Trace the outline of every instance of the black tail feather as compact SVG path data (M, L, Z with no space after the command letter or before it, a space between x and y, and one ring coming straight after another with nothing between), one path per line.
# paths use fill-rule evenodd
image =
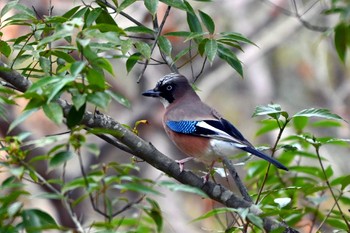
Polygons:
M259 151L254 148L250 147L246 147L244 148L240 148L243 150L254 155L267 161L271 163L278 168L281 169L288 171L288 168L275 159Z

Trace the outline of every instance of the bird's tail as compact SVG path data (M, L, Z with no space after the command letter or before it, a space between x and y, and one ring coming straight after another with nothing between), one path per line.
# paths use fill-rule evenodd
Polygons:
M243 150L254 155L267 161L271 163L278 168L281 169L288 171L288 168L275 159L259 151L254 148L250 147L246 147L244 148L240 148Z

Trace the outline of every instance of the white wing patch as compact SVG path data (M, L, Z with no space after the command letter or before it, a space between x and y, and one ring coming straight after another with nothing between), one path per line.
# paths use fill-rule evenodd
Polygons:
M203 121L199 121L196 126L199 127L210 130L218 134L214 135L201 135L208 137L219 140L226 141L230 142L231 146L232 146L233 143L235 147L242 148L247 147L247 145L236 139L224 131L223 131L212 126Z

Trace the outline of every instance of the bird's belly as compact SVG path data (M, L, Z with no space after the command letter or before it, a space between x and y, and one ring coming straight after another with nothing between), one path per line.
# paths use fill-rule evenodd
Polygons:
M183 134L176 133L170 130L166 130L169 136L174 142L180 150L189 156L193 157L204 163L209 164L223 157L232 155L238 151L234 144L226 141L219 140L202 137L194 136Z
M213 139L211 140L210 141L210 147L211 153L212 153L220 157L226 156L230 156L235 154L236 152L237 154L237 145L234 143L226 141Z

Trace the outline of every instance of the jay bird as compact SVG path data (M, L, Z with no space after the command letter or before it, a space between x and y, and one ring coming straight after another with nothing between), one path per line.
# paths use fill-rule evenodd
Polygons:
M234 154L237 148L263 159L271 163L280 169L288 170L285 166L273 158L255 149L253 145L243 137L236 127L222 117L218 112L201 101L201 100L185 77L179 74L172 73L165 76L158 81L155 88L142 93L143 96L160 98L166 110L163 117L163 125L166 132L169 137L179 149L190 157L178 161L181 172L185 162L194 158L206 164L210 164L210 170L214 166L215 162L225 156L229 156ZM209 173L205 176L207 181Z

